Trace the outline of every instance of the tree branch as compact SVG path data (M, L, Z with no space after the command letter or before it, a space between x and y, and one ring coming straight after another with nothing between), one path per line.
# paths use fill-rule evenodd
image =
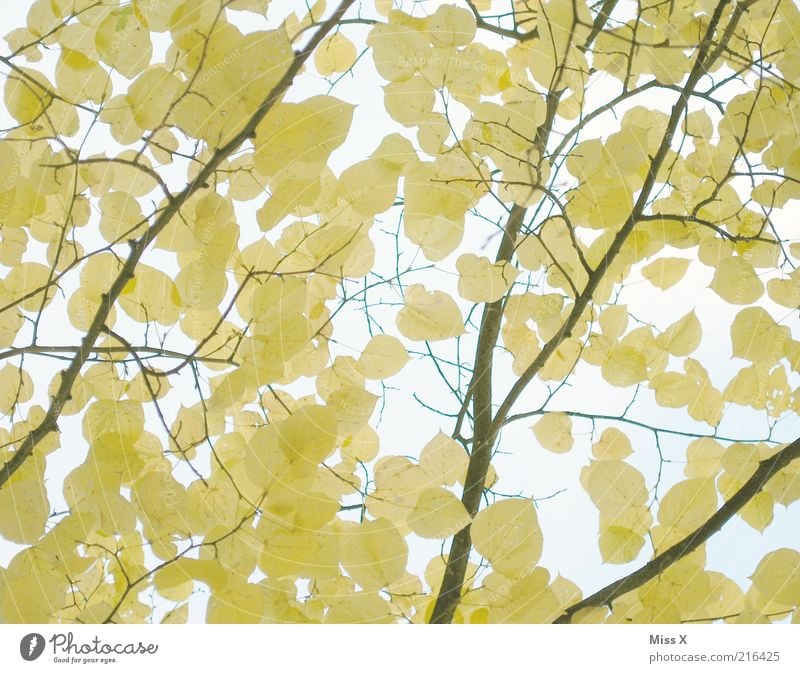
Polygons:
M610 604L614 599L639 587L660 574L666 569L695 550L717 532L739 511L762 490L768 481L779 471L800 457L800 439L797 439L768 459L761 461L755 472L735 494L710 518L703 524L676 544L657 556L637 571L607 586L583 600L569 607L553 623L570 623L573 616L584 608Z
M8 461L0 467L0 489L9 480L31 454L36 446L50 433L58 430L57 422L64 404L69 399L72 386L81 368L94 349L94 344L102 331L108 315L126 284L134 275L136 267L144 252L193 194L200 190L218 167L225 160L247 140L252 138L258 125L291 85L294 79L319 43L339 22L355 0L341 0L339 6L314 34L306 46L296 53L284 75L268 94L243 129L227 143L215 151L193 180L185 186L183 190L170 199L153 224L141 238L131 244L131 252L122 269L106 293L101 298L101 305L83 339L77 353L67 368L62 372L60 385L53 397L43 420L28 434Z
M225 365L235 366L239 365L235 360L228 358L219 358L199 356L157 347L132 345L130 348L121 346L95 346L90 350L97 355L121 353L136 354L143 354L149 357L156 357ZM61 357L55 354L64 353L74 354L80 351L80 346L31 345L8 349L0 354L0 360L8 359L26 354ZM152 372L152 376L159 376L160 372Z
M731 0L721 0L715 10L699 49L697 58L677 101L673 106L664 136L653 159L632 211L612 242L603 258L597 264L594 273L590 274L584 290L576 297L571 311L561 328L543 347L539 354L513 385L496 412L493 428L495 433L503 426L515 402L562 342L570 336L580 317L589 304L600 282L622 249L623 245L632 232L637 222L642 218L660 169L670 149L672 138L685 111L692 91L713 62L713 58L708 58L714 36L725 8ZM737 22L742 13L738 6L731 19L731 23Z
M492 366L493 354L499 333L504 302L502 298L486 306L481 321L473 377L471 386L474 422L474 438L462 498L462 502L471 518L477 514L490 462L493 443L490 437L492 418ZM466 570L471 543L470 529L469 525L454 535L440 591L431 618L431 623L450 623L459 600ZM525 208L514 205L509 216L497 256L497 261L509 261L513 255L517 236L526 212Z
M472 394L474 432L471 453L461 501L472 518L477 514L499 427L492 418L492 364L500 329L504 302L502 298L497 301L486 305L480 327L473 375L468 389ZM430 620L431 623L451 623L460 599L471 548L471 534L469 525L454 534L441 585ZM540 163L544 159L561 97L566 89L559 88L566 63L565 53L554 74L546 99L546 114L533 139L533 147L538 153ZM510 211L495 262L511 261L516 247L516 240L527 210L515 204ZM572 33L565 44L568 50L573 38ZM615 0L608 4L613 7Z

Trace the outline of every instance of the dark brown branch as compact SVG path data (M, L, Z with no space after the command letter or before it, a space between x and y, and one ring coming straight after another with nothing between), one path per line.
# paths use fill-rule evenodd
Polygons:
M761 491L769 480L778 472L800 457L800 439L797 439L768 459L761 461L755 472L735 494L710 518L703 524L676 544L654 558L643 567L631 574L610 584L592 595L569 607L553 623L569 623L575 614L584 608L608 605L616 598L637 588L659 575L666 569L695 550L723 527L726 523Z
M499 333L504 303L502 298L486 306L481 320L473 378L471 386L474 422L475 427L472 453L469 461L462 501L471 518L477 514L488 471L493 443L489 438L492 422L492 366L493 354ZM431 623L448 623L452 621L454 612L459 601L471 546L470 529L468 525L454 536L440 591L431 618ZM527 209L514 205L509 216L497 256L497 261L509 261L513 255L517 236Z
M631 213L615 237L604 256L596 266L594 273L590 274L586 285L583 290L575 299L570 313L558 333L545 343L540 353L518 379L500 405L496 414L493 428L496 434L503 426L515 402L562 342L569 337L592 298L603 277L621 251L623 245L632 232L637 222L641 220L662 165L670 150L672 138L688 105L688 101L694 88L716 58L716 52L709 57L714 35L729 0L723 0L717 5L699 49L697 58L677 101L673 106L664 136L651 164ZM741 15L738 5L731 19L731 23L735 23Z
M461 501L472 518L477 514L487 475L496 434L493 430L492 411L492 370L494 351L499 336L504 302L502 298L486 306L481 321L472 379L469 386L472 396L474 432L472 448ZM466 573L471 545L470 527L466 526L454 535L441 586L431 618L431 623L450 623L457 607ZM514 204L510 212L496 258L496 262L511 261L516 247L516 241L527 210ZM546 144L554 123L561 92L552 91L547 97L547 111L546 118L538 129L534 144L539 153L540 159L545 155Z
M468 389L472 394L474 434L462 502L472 518L476 515L484 489L492 452L499 428L492 416L492 370L494 351L498 341L503 309L503 299L486 305L480 325L474 370ZM470 526L466 526L454 535L440 588L430 620L431 623L451 623L460 599L465 579L471 545ZM538 153L540 163L544 159L561 97L565 91L560 85L567 58L566 52L553 76L546 100L546 113L544 121L537 129L532 145ZM516 205L510 211L496 258L496 262L511 261L515 250L516 239L527 211ZM565 44L567 49L574 39L571 33ZM583 46L588 47L591 42L587 40ZM613 7L615 0L608 5Z
M149 357L159 357L206 363L236 366L237 364L233 359L205 357L194 355L157 347L132 345L130 348L121 346L95 346L90 350L97 355L123 353L142 355ZM47 356L62 353L69 353L74 354L80 351L80 346L62 346L32 345L8 349L0 354L0 360L8 359L26 354L33 354ZM160 372L149 372L154 376L159 376Z
M524 33L487 22L481 15L471 0L466 0L466 3L474 15L476 20L476 24L477 28L505 37L511 38L520 42L529 41L538 37L539 35L538 29L535 28L528 32ZM616 0L611 1L616 2Z
M63 406L69 398L72 386L81 368L93 351L95 342L102 331L109 313L128 281L133 277L136 267L145 251L183 206L206 182L223 162L246 141L252 138L258 125L291 85L294 79L319 43L338 23L355 0L341 0L340 4L330 17L312 37L307 45L300 51L296 53L284 75L269 93L243 129L227 143L216 150L194 179L166 205L148 231L139 239L131 244L131 252L119 274L101 300L101 305L83 339L77 353L69 365L61 374L61 382L41 423L29 433L8 461L0 467L0 489L8 481L32 453L35 447L50 433L58 430L57 422Z

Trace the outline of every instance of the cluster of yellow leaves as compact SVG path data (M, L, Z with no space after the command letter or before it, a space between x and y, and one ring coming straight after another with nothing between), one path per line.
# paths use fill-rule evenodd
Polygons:
M796 147L797 9L792 3L750 6L721 57L738 70L738 53L772 52L780 74L732 98L719 116L694 108L680 120L688 150L669 149L654 182L664 186L636 224L630 218L667 126L668 114L633 104L602 138L569 132L575 144L551 162L539 137L551 120L547 90L563 92L555 102L559 123L582 122L590 73L606 72L631 90L646 77L678 87L692 65L680 45L693 43L708 21L707 8L691 3L644 3L636 20L615 21L595 36L587 2L514 0L514 26L527 37L503 51L478 42L475 11L491 10L490 0L439 5L425 16L407 14L380 0L364 46L383 80L383 105L401 132L387 134L369 155L335 174L328 164L350 135L356 106L333 95L271 95L296 57L295 44L326 15L322 0L273 29L244 32L231 12L267 13L269 0L135 0L127 4L74 0L34 0L25 25L6 36L15 58L37 63L46 51L55 54L51 74L15 64L4 78L4 104L17 125L0 139L0 265L0 349L20 346L24 327L65 299L69 324L84 333L107 302L110 283L120 276L125 286L103 323L94 363L79 372L58 414L79 416L87 455L67 473L61 491L70 512L50 526L46 457L58 447L59 433L50 433L0 491L0 537L25 546L0 573L0 621L145 621L152 611L139 594L149 586L176 606L163 621L183 622L198 582L210 589L206 618L216 622L380 622L429 620L447 559L434 556L421 579L407 572L411 536L443 541L470 525L474 549L492 569L487 575L470 563L456 622L550 621L582 595L577 586L539 566L544 541L534 503L521 497L495 501L472 519L457 495L466 481L469 453L441 431L414 458L381 454L379 435L370 424L379 400L372 383L397 375L411 358L401 339L378 333L352 356L335 354L333 322L347 279L367 279L378 255L370 234L377 217L402 203L404 238L435 263L455 254L458 299L424 281L405 285L394 325L407 341L450 341L466 335L465 304L503 302L502 339L519 377L553 338L559 343L537 374L540 381L562 381L584 362L597 367L605 382L620 389L647 384L660 407L685 408L692 419L717 427L726 403L750 406L775 418L800 407L789 373L800 371L800 344L761 300L792 310L800 304L800 274L775 272L782 252L769 213L800 196L800 151ZM644 476L627 461L633 449L621 430L604 429L579 480L599 512L599 550L605 563L637 560L649 535L657 552L697 529L780 447L700 439L688 445L685 478L660 497L654 528ZM574 621L667 622L735 614L743 621L798 607L798 552L778 549L760 561L747 594L720 573L707 572L702 548L607 609L583 611ZM732 355L747 363L720 392L695 354L704 342L699 314L692 310L662 329L632 322L616 291L634 270L661 292L692 276L694 254L712 273L709 289L722 301L742 307L730 326ZM524 220L510 262L459 249L472 216L490 194L504 207L554 206ZM0 367L0 409L11 429L0 428L0 447L17 446L45 418L31 374L12 363ZM174 201L159 178L170 163L194 186L154 241L157 252L127 269L124 252ZM774 476L739 513L758 532L770 525L776 503L787 506L800 498L797 466ZM317 45L313 58L317 74L330 79L357 66L362 46L344 23ZM162 346L177 334L192 352L167 373L132 357L131 324ZM572 416L548 412L532 428L539 445L556 454L574 448ZM90 157L69 145L90 111L119 147ZM742 151L775 174L747 190L730 184ZM268 99L270 108L247 139L199 181L203 165L240 133ZM204 400L174 404L173 377L195 358L191 368ZM596 270L592 303L566 335L561 329ZM252 241L237 205L253 201L261 236ZM313 380L313 391L296 398L282 388ZM102 244L85 250L95 224ZM298 599L298 580L308 581L308 598ZM61 380L57 374L46 391L55 396ZM163 565L151 577L152 555Z
M647 505L648 493L643 475L632 466L623 460L633 452L629 440L623 433L613 427L604 430L598 442L593 445L592 452L595 459L582 469L580 477L581 484L599 511L599 549L605 563L626 563L637 558L645 542L645 537L652 524L652 518Z

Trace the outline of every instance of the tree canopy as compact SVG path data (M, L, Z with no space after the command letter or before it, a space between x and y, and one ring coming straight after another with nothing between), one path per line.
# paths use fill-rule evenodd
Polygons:
M794 220L800 191L800 10L794 0L524 0L287 2L280 0L33 0L0 51L5 121L0 142L0 622L406 622L800 622L800 551L787 522L800 511L800 334L800 240ZM720 563L710 545L748 528L754 564Z

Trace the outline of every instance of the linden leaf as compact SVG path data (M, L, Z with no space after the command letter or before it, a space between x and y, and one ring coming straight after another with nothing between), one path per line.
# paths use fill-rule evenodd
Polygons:
M50 510L44 480L44 461L31 457L20 469L16 471L0 491L0 539L22 544L33 544L44 534ZM0 464L5 464L13 455L8 451L0 450Z
M11 364L7 364L0 369L0 414L10 414L16 405L25 403L30 400L34 392L33 381L28 372Z
M320 43L315 52L315 64L318 71L322 76L327 77L333 74L347 71L354 63L357 57L356 47L350 40L341 33L337 32L324 38Z
M732 256L720 261L710 287L724 300L729 303L738 305L751 304L760 298L764 292L763 284L750 263L742 257Z
M570 416L564 413L558 412L545 413L540 420L532 426L533 431L537 439L543 448L547 449L555 453L564 453L568 451L572 448L574 440L572 434L572 420Z
M712 477L716 476L722 469L722 464L720 460L723 455L723 448L717 441L711 438L703 437L692 441L687 447L687 461L684 471L685 476L689 478Z
M273 107L258 126L254 143L256 150L253 157L254 166L259 173L266 176L277 176L285 166L301 161L310 166L318 166L326 161L333 150L344 142L350 128L354 106L329 96L314 96L300 103L279 103Z
M800 605L800 553L796 549L782 548L769 553L761 560L751 578L754 586L764 595L772 597L776 602L789 606L795 606Z
M478 257L470 253L461 255L456 262L456 267L460 275L458 286L459 295L472 302L493 302L498 300L506 294L513 284L519 271L505 262L492 264L487 257Z
M477 551L490 562L496 571L510 577L532 568L540 558L543 544L543 538L533 503L527 499L506 499L494 503L477 514L471 526L472 541Z
M449 339L465 333L463 319L456 303L447 293L437 290L428 292L422 284L413 284L406 289L404 306L398 313L396 319L397 326L401 333L407 338L414 341L433 341Z
M774 278L768 281L767 286L767 291L770 298L775 302L780 305L788 308L795 309L800 307L800 279L793 277L786 279L778 279ZM791 276L795 276L794 272Z
M408 548L406 542L394 526L384 518L370 521L364 521L360 525L346 530L340 536L341 563L350 576L366 590L378 590L403 577L408 557Z
M774 320L767 311L760 307L749 307L739 312L734 319L730 329L733 353L734 357L740 357L754 363L769 366L774 364L782 357L786 343L792 338L788 327L776 324Z
M405 348L399 340L389 335L383 334L378 334L369 341L357 362L356 367L357 371L367 379L386 379L398 373L410 359Z
M132 12L129 7L109 12L104 20L98 25L95 37L95 45L103 61L127 78L132 79L146 68L150 62L153 51L149 28L141 23L136 12Z
M4 90L4 99L7 111L21 124L27 124L38 120L52 104L53 100L48 91L47 80L38 72L31 70L19 68L16 73L12 72L6 78Z
M658 519L660 523L687 533L695 530L705 523L717 510L718 497L713 478L697 478L685 480L674 485L661 500L658 511Z
M146 322L155 321L163 325L172 325L179 319L180 311L183 301L176 285L168 274L156 268L141 263L137 266L134 278L124 287L119 300L119 304L123 311L138 322Z
M422 450L420 456L419 467L438 484L452 486L457 482L464 483L468 466L468 455L462 446L457 442L440 431Z
M426 38L418 32L406 26L394 23L377 23L370 32L366 42L372 49L373 60L377 71L384 79L394 82L407 80L427 62L431 49Z
M599 547L602 559L605 563L620 564L631 562L637 558L645 543L644 536L628 528L613 525L600 529L599 542Z
M592 462L581 470L580 480L582 485L605 520L612 522L623 519L633 507L646 504L648 494L643 475L631 465L618 460L601 460Z
M617 345L612 348L607 359L601 366L601 372L604 378L612 385L619 387L626 387L641 382L647 378L647 362L644 355L634 348L623 345Z
M97 400L90 405L83 419L83 429L84 435L88 440L100 439L107 435L119 435L126 442L135 443L144 430L144 409L140 403L132 400L108 400Z
M135 198L123 192L107 192L101 198L99 203L102 214L99 225L100 233L106 241L114 243L124 240L135 239L145 231L147 222L144 217L139 203Z
M315 467L333 452L338 432L338 426L336 412L329 407L314 405L300 407L287 419L277 424L276 429L281 448L289 459L299 465L305 464L310 467Z
M702 328L695 312L691 311L682 318L674 323L656 338L656 344L674 356L686 356L693 352L700 344L702 337Z
M448 5L440 5L435 13L427 19L427 27L433 46L438 48L445 47L455 47L467 45L473 40L476 32L476 21L474 15L469 9Z
M738 513L742 520L759 532L763 532L772 522L774 518L775 501L770 494L762 491L756 494Z
M595 458L599 460L623 460L632 453L630 441L627 436L616 428L608 428L603 431L599 442L592 445L592 452Z
M463 504L453 493L446 489L439 487L425 490L421 493L413 510L409 515L407 522L412 531L421 537L436 539L451 537L469 523L469 516Z

